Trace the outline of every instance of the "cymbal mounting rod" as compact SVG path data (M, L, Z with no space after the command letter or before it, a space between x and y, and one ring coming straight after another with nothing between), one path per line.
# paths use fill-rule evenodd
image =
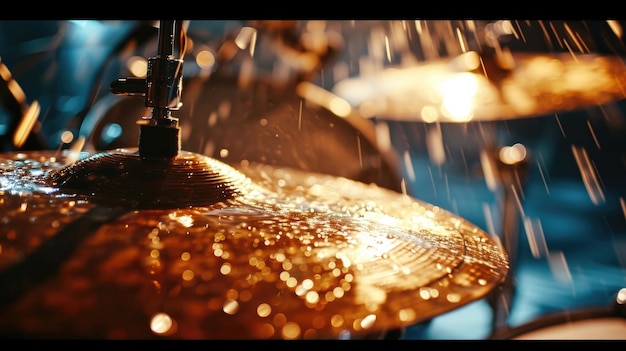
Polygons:
M158 44L158 57L165 57L173 55L174 39L174 27L175 21L169 20L162 20L160 22Z
M159 25L158 47L157 55L148 59L148 64L146 78L121 78L111 84L110 89L113 93L123 95L137 95L145 97L145 105L152 108L152 116L144 117L140 120L140 131L138 147L140 155L145 158L174 158L181 149L180 144L179 122L177 118L172 117L171 112L179 109L182 105L181 101L183 70L183 58L177 58L173 56L176 34L182 32L182 21L162 20ZM181 51L181 57L185 54Z

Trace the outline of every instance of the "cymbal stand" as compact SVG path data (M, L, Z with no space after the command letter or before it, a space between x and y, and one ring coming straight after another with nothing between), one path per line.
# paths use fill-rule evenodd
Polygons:
M483 168L491 168L484 173L493 173L497 192L501 196L499 200L501 204L501 237L503 246L509 257L509 271L504 281L488 296L487 300L493 311L492 332L508 329L507 319L515 290L514 275L516 271L520 221L524 216L521 200L528 172L530 158L524 146L520 144L498 148L487 147L482 156Z

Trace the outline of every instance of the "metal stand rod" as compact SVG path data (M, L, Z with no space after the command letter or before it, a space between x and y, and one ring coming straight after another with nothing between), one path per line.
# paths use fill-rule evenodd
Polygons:
M128 95L139 95L145 97L145 105L152 108L152 116L145 117L140 120L140 131L138 145L139 153L142 158L148 158L169 159L177 156L181 148L179 121L171 116L171 111L179 109L182 105L181 101L183 70L183 60L174 57L175 38L185 40L182 30L181 21L163 20L159 25L158 48L157 56L149 58L146 79L128 78L119 79L111 84L110 90L115 94ZM184 43L180 43L180 47L184 47ZM185 50L181 50L182 57Z
M522 217L521 200L528 173L529 157L525 152L525 148L519 144L515 146L524 151L508 158L499 155L504 148L489 153L491 160L496 169L502 197L502 220L501 233L503 246L509 257L509 272L504 280L489 297L488 301L492 308L493 313L492 332L508 329L508 316L515 292L514 276L517 270L517 255L518 251L520 218Z

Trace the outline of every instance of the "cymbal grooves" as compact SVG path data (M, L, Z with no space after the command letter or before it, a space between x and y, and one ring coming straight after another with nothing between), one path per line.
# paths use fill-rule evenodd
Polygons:
M48 181L61 190L87 196L95 202L141 208L177 208L191 206L204 206L236 197L246 191L249 181L244 175L228 165L214 159L197 154L183 151L173 159L150 159L142 158L135 152L124 148L112 151L93 155L49 174Z

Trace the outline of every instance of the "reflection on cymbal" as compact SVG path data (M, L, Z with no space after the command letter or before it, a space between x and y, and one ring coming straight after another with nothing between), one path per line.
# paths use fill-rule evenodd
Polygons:
M257 164L241 164L236 171L250 181L245 193L203 206L189 206L167 209L136 209L100 204L97 196L74 194L50 186L42 175L64 169L64 157L57 159L45 153L1 155L0 282L4 288L0 306L0 334L31 337L229 339L357 338L418 323L486 296L508 273L507 255L495 241L474 225L439 208L383 188L343 178Z
M508 60L501 60L498 74L486 70L484 60L475 52L469 52L453 59L443 59L413 66L388 68L380 72L344 80L335 85L333 92L346 100L362 114L383 119L452 122L462 122L522 118L578 109L625 98L626 71L622 57L587 54L583 55L516 54L508 56Z

